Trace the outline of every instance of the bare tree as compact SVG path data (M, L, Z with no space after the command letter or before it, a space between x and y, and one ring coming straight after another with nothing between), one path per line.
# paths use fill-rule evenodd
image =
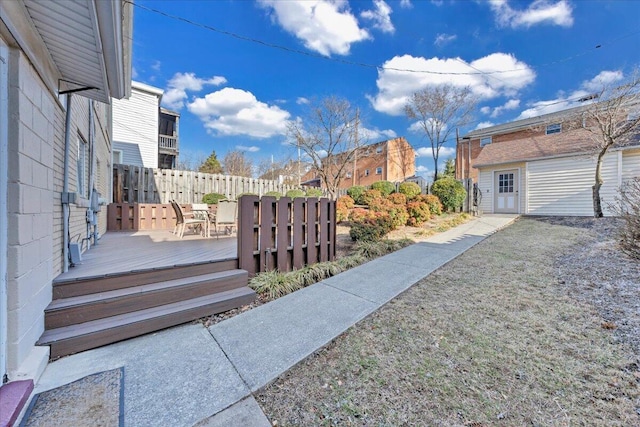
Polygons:
M469 87L460 88L449 84L434 86L430 86L413 94L405 106L405 113L410 120L417 120L417 124L430 142L435 166L434 180L438 179L438 161L440 149L449 138L455 129L467 125L472 119L477 102Z
M600 195L600 190L604 182L601 171L603 158L611 147L622 147L633 142L638 142L640 138L640 69L636 69L626 81L621 85L614 87L603 85L599 93L592 95L597 101L580 111L580 117L567 117L568 122L577 123L585 129L593 142L594 146L594 152L597 156L595 174L595 180L592 191L594 214L596 218L604 217Z
M262 159L257 166L257 174L260 179L279 180L282 176L282 183L288 185L298 185L298 163L289 158L283 158L281 159Z
M243 151L234 150L227 152L223 160L223 167L226 174L234 176L251 177L253 176L253 164Z
M315 104L310 106L309 114L303 120L291 122L289 126L289 134L292 139L292 144L298 147L305 153L318 176L332 197L335 198L341 182L346 176L357 149L362 146L362 139L358 133L359 125L359 117L358 110L353 108L347 100L334 97L328 97Z

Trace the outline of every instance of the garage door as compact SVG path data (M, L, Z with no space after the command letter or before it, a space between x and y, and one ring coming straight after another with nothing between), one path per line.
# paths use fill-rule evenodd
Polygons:
M528 192L527 213L532 215L587 216L593 215L592 188L595 178L595 159L590 156L544 160L527 163L527 188ZM606 157L603 163L602 173L605 183L600 194L605 198L604 203L611 202L605 197L613 194L618 182L617 173L617 153Z

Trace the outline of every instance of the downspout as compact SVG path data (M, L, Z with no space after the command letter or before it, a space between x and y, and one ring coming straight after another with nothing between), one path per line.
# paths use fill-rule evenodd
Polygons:
M71 109L71 100L72 94L68 92L66 99L65 137L64 141L65 145L64 150L63 187L62 194L62 201L63 215L62 219L63 223L63 273L68 271L69 267L69 220L70 216L69 195L69 168L70 146Z
M91 228L94 220L93 203L90 202L93 200L94 182L95 160L95 136L94 127L93 104L93 100L87 99L88 103L89 123L89 142L90 158L88 191L89 189L89 201L90 201L86 216L87 222L87 234L86 238L88 244L87 249L90 249L91 245L91 239L93 235Z

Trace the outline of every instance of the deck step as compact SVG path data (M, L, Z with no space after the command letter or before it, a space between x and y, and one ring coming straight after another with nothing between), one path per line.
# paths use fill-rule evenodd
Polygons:
M141 269L137 271L132 271L72 279L54 279L53 284L53 300L73 297L95 293L105 292L163 281L178 279L189 276L201 275L238 269L238 258L229 259L160 268Z
M163 329L247 304L254 300L257 294L247 286L240 288L142 310L55 329L47 330L43 334L37 344L50 346L50 355L52 359L72 354Z
M213 294L243 287L248 284L248 273L244 270L235 270L226 271L165 281L102 292L54 300L45 311L45 329L49 330L141 310Z

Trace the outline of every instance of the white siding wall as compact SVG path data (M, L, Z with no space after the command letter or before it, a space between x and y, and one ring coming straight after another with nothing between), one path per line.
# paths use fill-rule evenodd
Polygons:
M114 149L123 150L123 163L153 168L158 168L159 99L158 95L141 90L133 86L130 99L113 100L113 131Z
M622 181L626 181L631 179L635 177L640 177L640 149L639 151L631 152L631 151L623 153L622 177Z
M478 185L482 192L482 199L480 205L480 209L485 213L493 213L494 193L494 171L511 170L517 170L519 178L518 184L519 206L519 213L524 213L526 208L525 192L527 180L525 169L525 164L521 163L515 163L513 164L502 165L494 169L488 168L484 168L479 171L479 176Z
M592 188L595 178L595 167L596 159L592 156L578 156L571 157L534 161L528 163L528 186L527 190L528 206L527 214L536 215L588 216L593 215ZM607 204L612 202L618 187L618 153L613 152L604 157L602 168L602 174L604 183L600 193L603 200L603 208L607 214Z

